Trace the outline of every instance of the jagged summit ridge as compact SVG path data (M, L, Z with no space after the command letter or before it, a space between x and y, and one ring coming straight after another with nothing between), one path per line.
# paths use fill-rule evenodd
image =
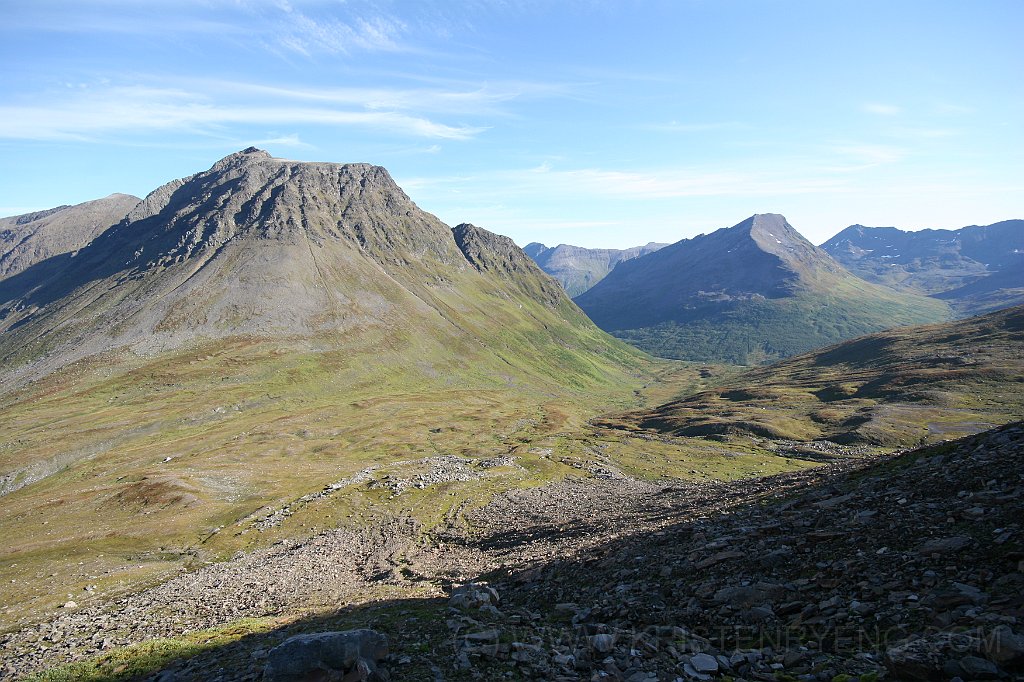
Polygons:
M531 258L508 237L494 233L469 223L462 223L451 229L453 236L458 247L469 263L479 271L492 273L518 286L531 296L549 306L557 306L566 296L557 284L544 274Z
M206 248L217 248L234 238L269 239L294 243L309 239L318 242L334 239L349 240L380 256L386 251L402 251L399 257L431 255L447 263L458 257L450 243L448 228L435 218L419 210L382 167L362 163L348 164L299 162L273 158L266 152L252 148L229 155L216 163L207 171L168 183L151 193L128 217L133 233L147 235L132 253L148 267L185 258Z

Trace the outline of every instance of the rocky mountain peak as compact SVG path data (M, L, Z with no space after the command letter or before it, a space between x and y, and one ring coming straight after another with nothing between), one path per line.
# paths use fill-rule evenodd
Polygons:
M744 222L749 224L748 230L751 237L760 245L767 250L774 250L773 244L783 244L792 246L799 245L813 248L813 245L792 226L782 214L756 214Z
M523 252L535 260L542 254L548 250L548 248L545 244L537 242L532 242L523 247Z
M682 359L726 359L731 362L760 362L756 353L762 351L777 358L890 326L898 314L906 323L940 321L948 312L948 308L932 300L909 296L856 279L824 251L807 241L779 214L756 214L731 227L672 244L656 252L619 264L606 278L574 300L599 326L652 352ZM730 330L726 333L712 333L716 327ZM737 350L725 355L727 344Z
M454 239L467 260L478 270L493 269L497 267L507 266L519 260L518 255L521 251L510 238L493 233L470 223L462 223L451 229Z
M0 281L0 332L18 331L9 348L35 346L20 355L33 360L47 351L54 360L33 364L30 372L41 372L107 348L125 344L159 353L195 339L245 335L265 336L319 334L357 325L361 328L408 328L410 320L431 325L449 319L438 294L477 301L479 287L501 302L520 299L516 312L536 302L580 320L584 319L559 288L509 239L468 224L453 229L415 205L383 168L364 163L340 164L277 159L252 148L227 156L205 171L165 184L140 202L122 219L78 251ZM77 315L86 306L94 313L91 317ZM60 336L50 332L66 322Z
M211 170L218 170L244 164L265 160L273 160L273 157L267 152L252 146L240 151L230 154L214 164Z
M384 168L363 163L347 164L293 161L274 158L264 151L252 147L221 159L207 171L167 183L148 195L128 217L131 232L135 234L134 259L148 266L177 261L209 248L218 248L233 239L259 239L293 243L341 240L354 244L383 263L400 264L429 255L446 263L459 262L448 227L419 209L397 185Z
M801 234L781 214L755 214L739 225L731 229L746 232L761 251L776 256L798 277L804 277L814 272L837 274L842 268L823 250L815 246Z

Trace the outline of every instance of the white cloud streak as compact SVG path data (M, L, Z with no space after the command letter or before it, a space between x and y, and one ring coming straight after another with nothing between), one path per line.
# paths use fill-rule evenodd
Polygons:
M736 121L712 122L690 122L670 121L669 123L661 124L652 124L644 127L646 129L661 132L694 133L718 131L745 128L745 125Z
M405 23L385 17L357 18L349 22L331 18L315 19L297 12L288 12L285 28L273 37L282 47L308 57L319 53L334 54L347 54L357 51L377 51L396 52L408 49L399 41L407 29Z
M115 86L65 93L45 103L0 106L0 138L44 140L92 140L113 134L120 135L172 131L199 134L216 134L221 127L241 124L287 126L308 124L330 126L355 126L376 129L402 135L445 140L466 140L483 132L486 127L443 123L414 112L383 106L384 99L354 91L336 102L310 103L290 95L288 90L279 90L280 97L240 99L218 97L214 89L208 92L195 92L185 89L138 86L119 87ZM393 100L412 108L413 94L393 91ZM436 101L450 96L457 101L459 93L434 92ZM388 91L373 91L378 95L386 95Z
M176 2L125 0L79 0L74 3L49 3L37 1L11 0L13 6L5 17L8 29L69 33L132 35L160 39L169 35L202 38L231 36L308 57L366 52L399 52L412 50L405 40L411 28L398 18L381 13L370 3L359 7L346 4L270 2L239 0L230 3L180 0Z
M906 157L908 153L906 149L889 145L856 143L834 145L827 150L845 159L850 160L858 165L849 169L851 170L898 162Z
M431 112L499 113L499 105L531 93L560 94L558 86L523 83L515 83L495 85L487 84L477 87L457 89L449 88L411 88L403 89L330 87L302 88L227 81L213 81L203 82L191 81L206 90L247 95L254 95L348 106L357 106L371 110L412 110Z

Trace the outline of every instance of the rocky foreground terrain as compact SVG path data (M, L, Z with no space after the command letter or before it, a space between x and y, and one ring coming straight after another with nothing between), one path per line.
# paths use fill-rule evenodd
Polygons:
M505 494L429 533L405 518L383 518L360 530L334 529L305 542L288 543L181 576L144 593L88 609L69 608L51 622L0 636L5 680L132 643L222 625L246 617L269 617L273 626L149 671L153 680L262 680L269 651L296 633L366 627L386 635L391 649L378 670L353 669L345 679L742 680L1024 680L1024 423L1019 422L976 436L882 458L843 461L806 472L730 483L647 483L606 471L601 479L581 479Z

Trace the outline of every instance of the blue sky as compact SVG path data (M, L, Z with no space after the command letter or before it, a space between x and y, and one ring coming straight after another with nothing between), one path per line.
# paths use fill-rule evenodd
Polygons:
M783 212L796 228L817 244L849 224L950 228L1024 217L1024 3L1019 0L674 0L670 1L498 0L441 1L279 0L3 0L0 39L0 216L126 192L142 196L167 180L203 170L227 154L253 144L283 158L383 164L418 204L450 224L467 221L526 242L621 247L652 241L670 242L734 224L756 212Z

